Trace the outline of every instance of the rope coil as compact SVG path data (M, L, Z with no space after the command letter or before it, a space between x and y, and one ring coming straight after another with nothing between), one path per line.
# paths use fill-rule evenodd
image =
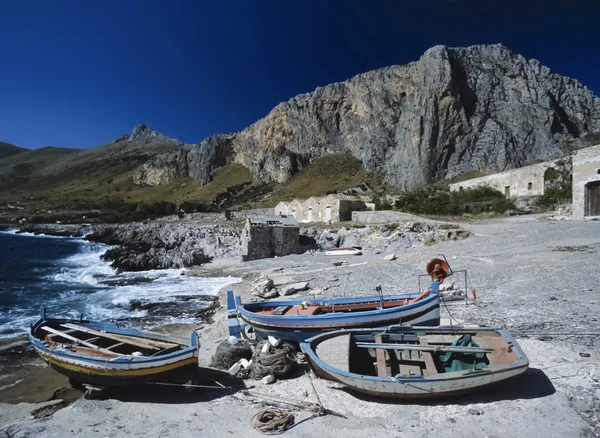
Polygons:
M266 435L276 435L281 434L293 426L295 419L294 415L282 409L275 408L271 408L259 412L252 418L251 423L254 429Z

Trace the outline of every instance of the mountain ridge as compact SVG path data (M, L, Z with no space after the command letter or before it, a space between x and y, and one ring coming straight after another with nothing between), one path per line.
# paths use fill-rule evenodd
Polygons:
M135 183L145 185L157 185L188 177L207 183L217 168L227 163L242 164L265 182L283 182L317 158L333 153L350 153L360 160L368 172L382 173L392 186L408 190L470 171L496 172L517 167L534 160L552 158L563 153L563 144L587 133L600 131L600 100L577 80L554 74L537 60L528 60L499 44L458 48L435 46L426 51L420 59L405 65L391 66L359 74L345 81L333 83L299 95L277 105L263 118L237 133L213 135L201 142L155 158L144 164L134 173Z

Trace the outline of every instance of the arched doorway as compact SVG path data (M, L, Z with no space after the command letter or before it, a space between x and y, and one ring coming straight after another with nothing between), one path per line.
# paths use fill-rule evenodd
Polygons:
M551 187L556 185L559 181L559 172L554 168L550 167L545 170L544 175L544 187Z
M590 182L585 185L585 203L584 216L600 216L600 181L596 181Z

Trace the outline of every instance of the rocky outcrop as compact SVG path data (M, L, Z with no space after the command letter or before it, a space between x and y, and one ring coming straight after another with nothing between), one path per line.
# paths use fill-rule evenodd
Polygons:
M406 222L381 225L368 225L363 227L331 229L320 230L315 228L301 228L300 233L306 239L313 239L317 248L325 250L341 247L362 247L364 251L372 252L391 251L398 251L415 246L429 245L440 241L453 240L460 240L468 237L471 233L457 225L445 223L433 223Z
M103 257L112 262L111 266L120 271L141 271L153 269L180 268L204 264L215 258L237 256L241 256L241 230L217 225L179 224L143 223L130 223L114 225L99 225L94 227L94 232L86 236L87 240L118 246L107 251Z
M383 173L389 183L399 188L410 189L471 170L496 172L522 166L533 160L554 158L563 154L562 146L565 141L578 138L589 132L600 131L600 99L576 80L554 74L536 60L528 60L499 44L464 48L432 47L418 61L402 66L393 66L361 74L343 82L327 85L278 105L263 119L236 134L212 136L196 146L188 146L147 163L136 172L135 181L139 184L160 184L189 176L208 183L214 169L228 162L243 164L256 176L266 181L283 182L317 158L334 153L349 152L362 161L365 170Z

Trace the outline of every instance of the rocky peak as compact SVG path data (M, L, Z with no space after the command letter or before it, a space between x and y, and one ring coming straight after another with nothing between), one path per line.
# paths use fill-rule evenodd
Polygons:
M140 124L135 126L131 134L128 139L129 141L142 140L157 139L164 138L166 139L169 138L161 134L144 124Z
M184 144L175 139L166 136L158 132L144 124L140 124L135 126L131 134L124 134L118 137L114 141L114 143L126 141L140 141L138 140L153 141L172 142L177 143L182 145Z

